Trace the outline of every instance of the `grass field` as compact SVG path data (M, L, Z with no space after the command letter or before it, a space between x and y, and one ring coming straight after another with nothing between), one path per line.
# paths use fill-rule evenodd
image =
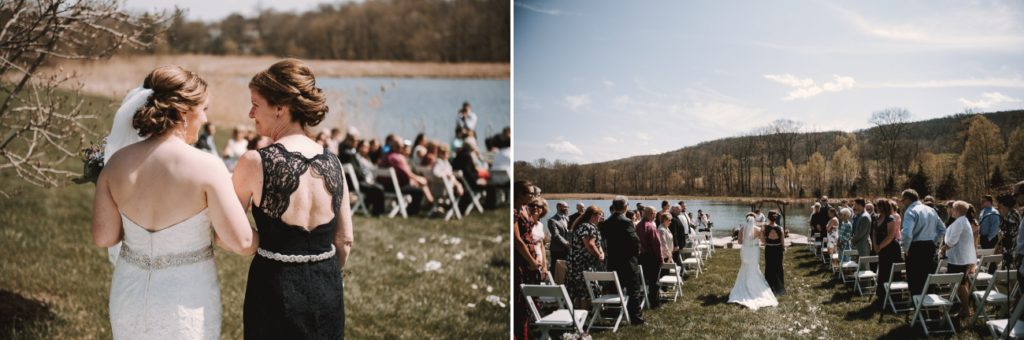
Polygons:
M507 208L481 214L475 213L460 221L447 222L426 218L394 219L354 218L355 244L347 266L345 294L347 337L356 338L500 338L508 335L509 212ZM27 186L10 172L0 172L0 187L10 198L0 195L0 317L0 338L53 339L110 339L108 304L112 267L106 259L106 251L93 245L90 233L93 185L72 185L50 189ZM242 334L242 307L247 271L251 258L226 253L218 250L216 256L223 306L222 339L240 339ZM108 100L91 98L95 108L113 114ZM424 270L428 260L441 262L440 270ZM78 160L70 160L68 167L80 167ZM504 307L487 300L492 294ZM222 143L228 133L224 130L217 138ZM96 122L98 126L108 127L110 123Z
M627 326L614 333L603 331L592 334L595 339L605 338L626 339L646 338L767 339L862 339L885 338L905 339L923 337L923 332L910 328L901 316L886 314L880 322L878 312L869 307L869 296L861 297L832 278L832 273L817 260L805 246L795 246L786 251L784 263L787 294L779 298L779 306L753 311L727 301L740 264L739 251L718 249L706 270L699 278L689 279L684 287L684 294L678 301L664 303L661 309L645 311L646 324L642 326ZM976 326L953 337L961 339L975 339L990 334L982 326Z

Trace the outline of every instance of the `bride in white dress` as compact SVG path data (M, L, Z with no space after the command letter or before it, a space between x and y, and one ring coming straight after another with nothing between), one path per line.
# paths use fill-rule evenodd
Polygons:
M762 307L777 306L778 302L760 269L760 229L756 224L753 215L748 215L746 225L741 229L739 241L742 245L740 253L741 259L741 265L733 288L730 294L728 302L742 305L751 309L756 310Z
M206 122L205 110L208 103L206 83L195 74L175 66L165 66L155 70L147 76L143 86L130 92L116 114L105 152L105 165L97 181L93 216L92 231L95 244L116 250L116 256L109 303L112 334L114 339L220 339L221 303L216 271L213 260L213 243L238 254L252 255L257 247L255 237L222 162L214 156L190 146L197 140L199 127Z

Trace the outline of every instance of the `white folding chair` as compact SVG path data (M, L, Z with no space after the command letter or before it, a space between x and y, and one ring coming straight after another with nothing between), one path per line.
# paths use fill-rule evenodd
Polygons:
M993 248L989 249L978 249L977 252L977 258L981 258L985 256L995 255L995 250L996 249Z
M681 274L681 270L672 262L662 263L661 270L666 275L661 275L658 283L660 288L661 287L667 288L659 296L665 300L671 299L673 301L677 301L678 298L682 293L683 280Z
M694 250L699 254L698 256L702 257L702 261L707 261L710 257L711 252L710 248L713 248L710 242L705 235L703 231L696 234L697 239L694 243Z
M874 289L877 285L877 274L871 268L871 264L878 264L878 256L865 256L859 258L858 264L859 262L858 270L853 274L854 282L854 287L857 291L859 295L863 296L866 289L869 293L873 293L872 289ZM866 281L871 282L870 286L861 283Z
M583 325L588 314L586 310L575 310L571 301L563 285L531 285L521 284L521 288L525 297L534 322L533 323L542 333L541 339L545 340L550 338L549 332L552 330L569 330L574 332L578 335L584 334ZM535 298L553 298L559 300L559 308L548 314L541 316L533 300Z
M679 252L681 256L687 256L681 263L683 270L689 270L692 268L696 268L696 273L695 277L699 277L702 272L702 262L700 256L697 256L696 252L694 248L682 248Z
M612 294L605 294L598 296L594 296L594 289L587 289L591 298L591 303L593 307L590 313L592 315L591 320L587 327L588 331L595 328L602 329L612 329L612 332L616 332L623 318L628 322L630 322L626 307L628 302L626 297L623 292L619 279L616 272L584 272L583 274L587 287L604 287L603 283L609 283L614 290ZM613 318L605 318L602 314L603 310L618 309L619 311L618 315ZM593 326L598 320L605 321L613 321L613 326Z
M357 198L355 204L351 210L351 214L354 216L357 212L362 211L366 217L371 215L365 204L365 196L362 194L359 181L352 164L347 163L342 165L352 185L349 187L350 191L354 193Z
M997 339L1006 339L1011 338L1016 339L1024 336L1024 323L1018 322L1018 321L1024 313L1024 298L1020 298L1012 313L1008 319L1000 319L988 321L987 320L986 325L989 329L993 337Z
M936 274L944 274L948 272L948 263L946 259L940 259L937 264L937 266L934 272Z
M912 310L913 306L910 297L910 292L908 283L906 280L905 263L901 262L899 263L893 263L888 282L883 283L883 287L885 292L885 299L883 302L883 313L887 304L895 314ZM900 296L900 304L906 304L907 307L897 308L895 296Z
M844 284L848 283L848 275L851 275L860 269L858 262L855 261L854 258L859 258L859 254L857 250L852 249L850 250L845 250L842 252L843 256L851 259L840 264L840 269L839 273L841 279ZM851 274L847 274L848 271Z
M976 291L983 290L989 283L993 276L994 275L988 273L988 268L993 265L999 266L997 265L1002 262L1002 255L986 255L979 258L976 268L975 275L970 278L970 291Z
M446 221L450 220L454 215L458 220L462 220L462 214L458 206L458 199L454 193L454 184L452 180L447 176L442 176L441 178L443 181L445 189L445 193L447 197L450 202L450 206L446 209L447 211L445 217Z
M999 307L1002 314L997 314L991 315L994 317L1005 314L1010 302L1010 297L1016 289L1017 277L1017 271L1013 270L999 270L994 275L984 291L978 290L972 291L971 295L975 303L975 314L969 323L973 325L980 315L986 322L990 321L990 316L987 311L987 307L991 305L995 305Z
M642 266L637 266L638 274L640 278L642 289L644 295L642 300L640 303L640 309L650 309L651 305L649 299L649 289L647 285L646 280Z
M455 170L454 173L455 177L459 179L463 184L465 192L471 199L471 204L465 208L467 209L463 213L464 216L468 216L473 210L475 207L481 214L484 210L480 201L482 197L482 193L478 193L474 190L472 185L468 181L461 170Z
M950 317L949 312L951 308L957 301L957 290L963 278L963 273L956 273L952 274L930 274L926 280L924 289L920 295L914 295L912 298L914 305L915 312L910 325L914 326L919 319L927 337L933 332L928 329L927 323L931 321L937 321L941 322L944 318L949 327L948 330L936 332L949 332L956 333L954 325ZM935 319L927 319L921 312L932 310L941 312L942 316Z
M392 184L394 190L389 192L390 191L385 190L385 199L390 200L394 202L393 206L394 206L389 214L389 218L393 218L400 213L404 219L408 217L406 208L411 200L411 198L401 192L401 187L398 181L397 175L393 166L386 169L378 169L374 170L374 176L381 178L388 178Z

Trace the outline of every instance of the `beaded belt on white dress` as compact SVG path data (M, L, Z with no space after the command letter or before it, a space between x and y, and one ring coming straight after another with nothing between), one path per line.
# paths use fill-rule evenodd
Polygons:
M140 253L133 250L126 243L122 245L119 257L124 259L128 263L130 263L143 269L156 270L171 267L197 263L212 259L214 255L212 246L208 246L197 250L184 252L160 255L155 257Z
M258 247L257 252L259 255L272 260L289 263L303 263L320 261L328 259L334 256L336 252L336 247L332 243L331 249L327 252L315 255L286 255L266 250Z

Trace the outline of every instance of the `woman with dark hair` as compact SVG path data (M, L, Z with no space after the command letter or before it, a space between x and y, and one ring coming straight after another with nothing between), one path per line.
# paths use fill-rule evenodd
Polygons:
M1016 242L1021 216L1020 212L1015 208L1016 202L1015 197L1010 193L1006 193L999 195L996 199L996 207L1002 219L999 228L1000 230L995 252L1003 254L1003 269L1017 269L1014 255L1016 246Z
M886 199L878 199L875 203L879 215L879 219L873 222L872 233L877 243L873 245L874 251L878 256L879 260L877 269L878 275L878 283L876 289L877 301L884 301L884 284L889 282L892 267L893 263L903 262L902 255L902 251L899 244L896 239L900 234L899 214L893 207L890 201ZM886 306L881 305L882 309Z
M779 224L780 216L777 211L771 210L767 216L768 222L764 227L762 234L765 246L765 277L772 291L776 297L785 294L784 272L783 265L783 255L785 251L785 240L783 231Z
M347 187L340 161L325 147L309 137L307 129L320 124L328 110L324 93L316 84L314 73L305 65L296 59L285 59L256 74L249 83L252 105L248 116L254 120L257 133L274 141L271 145L243 154L237 163L233 179L238 198L245 209L252 207L252 214L258 228L260 245L250 267L245 295L243 321L245 339L339 339L344 337L345 320L343 271L353 242L353 232Z
M605 255L601 245L602 241L602 236L597 226L603 216L603 210L592 204L584 213L571 224L571 241L570 259L568 263L566 285L570 296L578 308L589 309L590 305L589 296L586 283L583 277L583 272L600 270L605 259Z

